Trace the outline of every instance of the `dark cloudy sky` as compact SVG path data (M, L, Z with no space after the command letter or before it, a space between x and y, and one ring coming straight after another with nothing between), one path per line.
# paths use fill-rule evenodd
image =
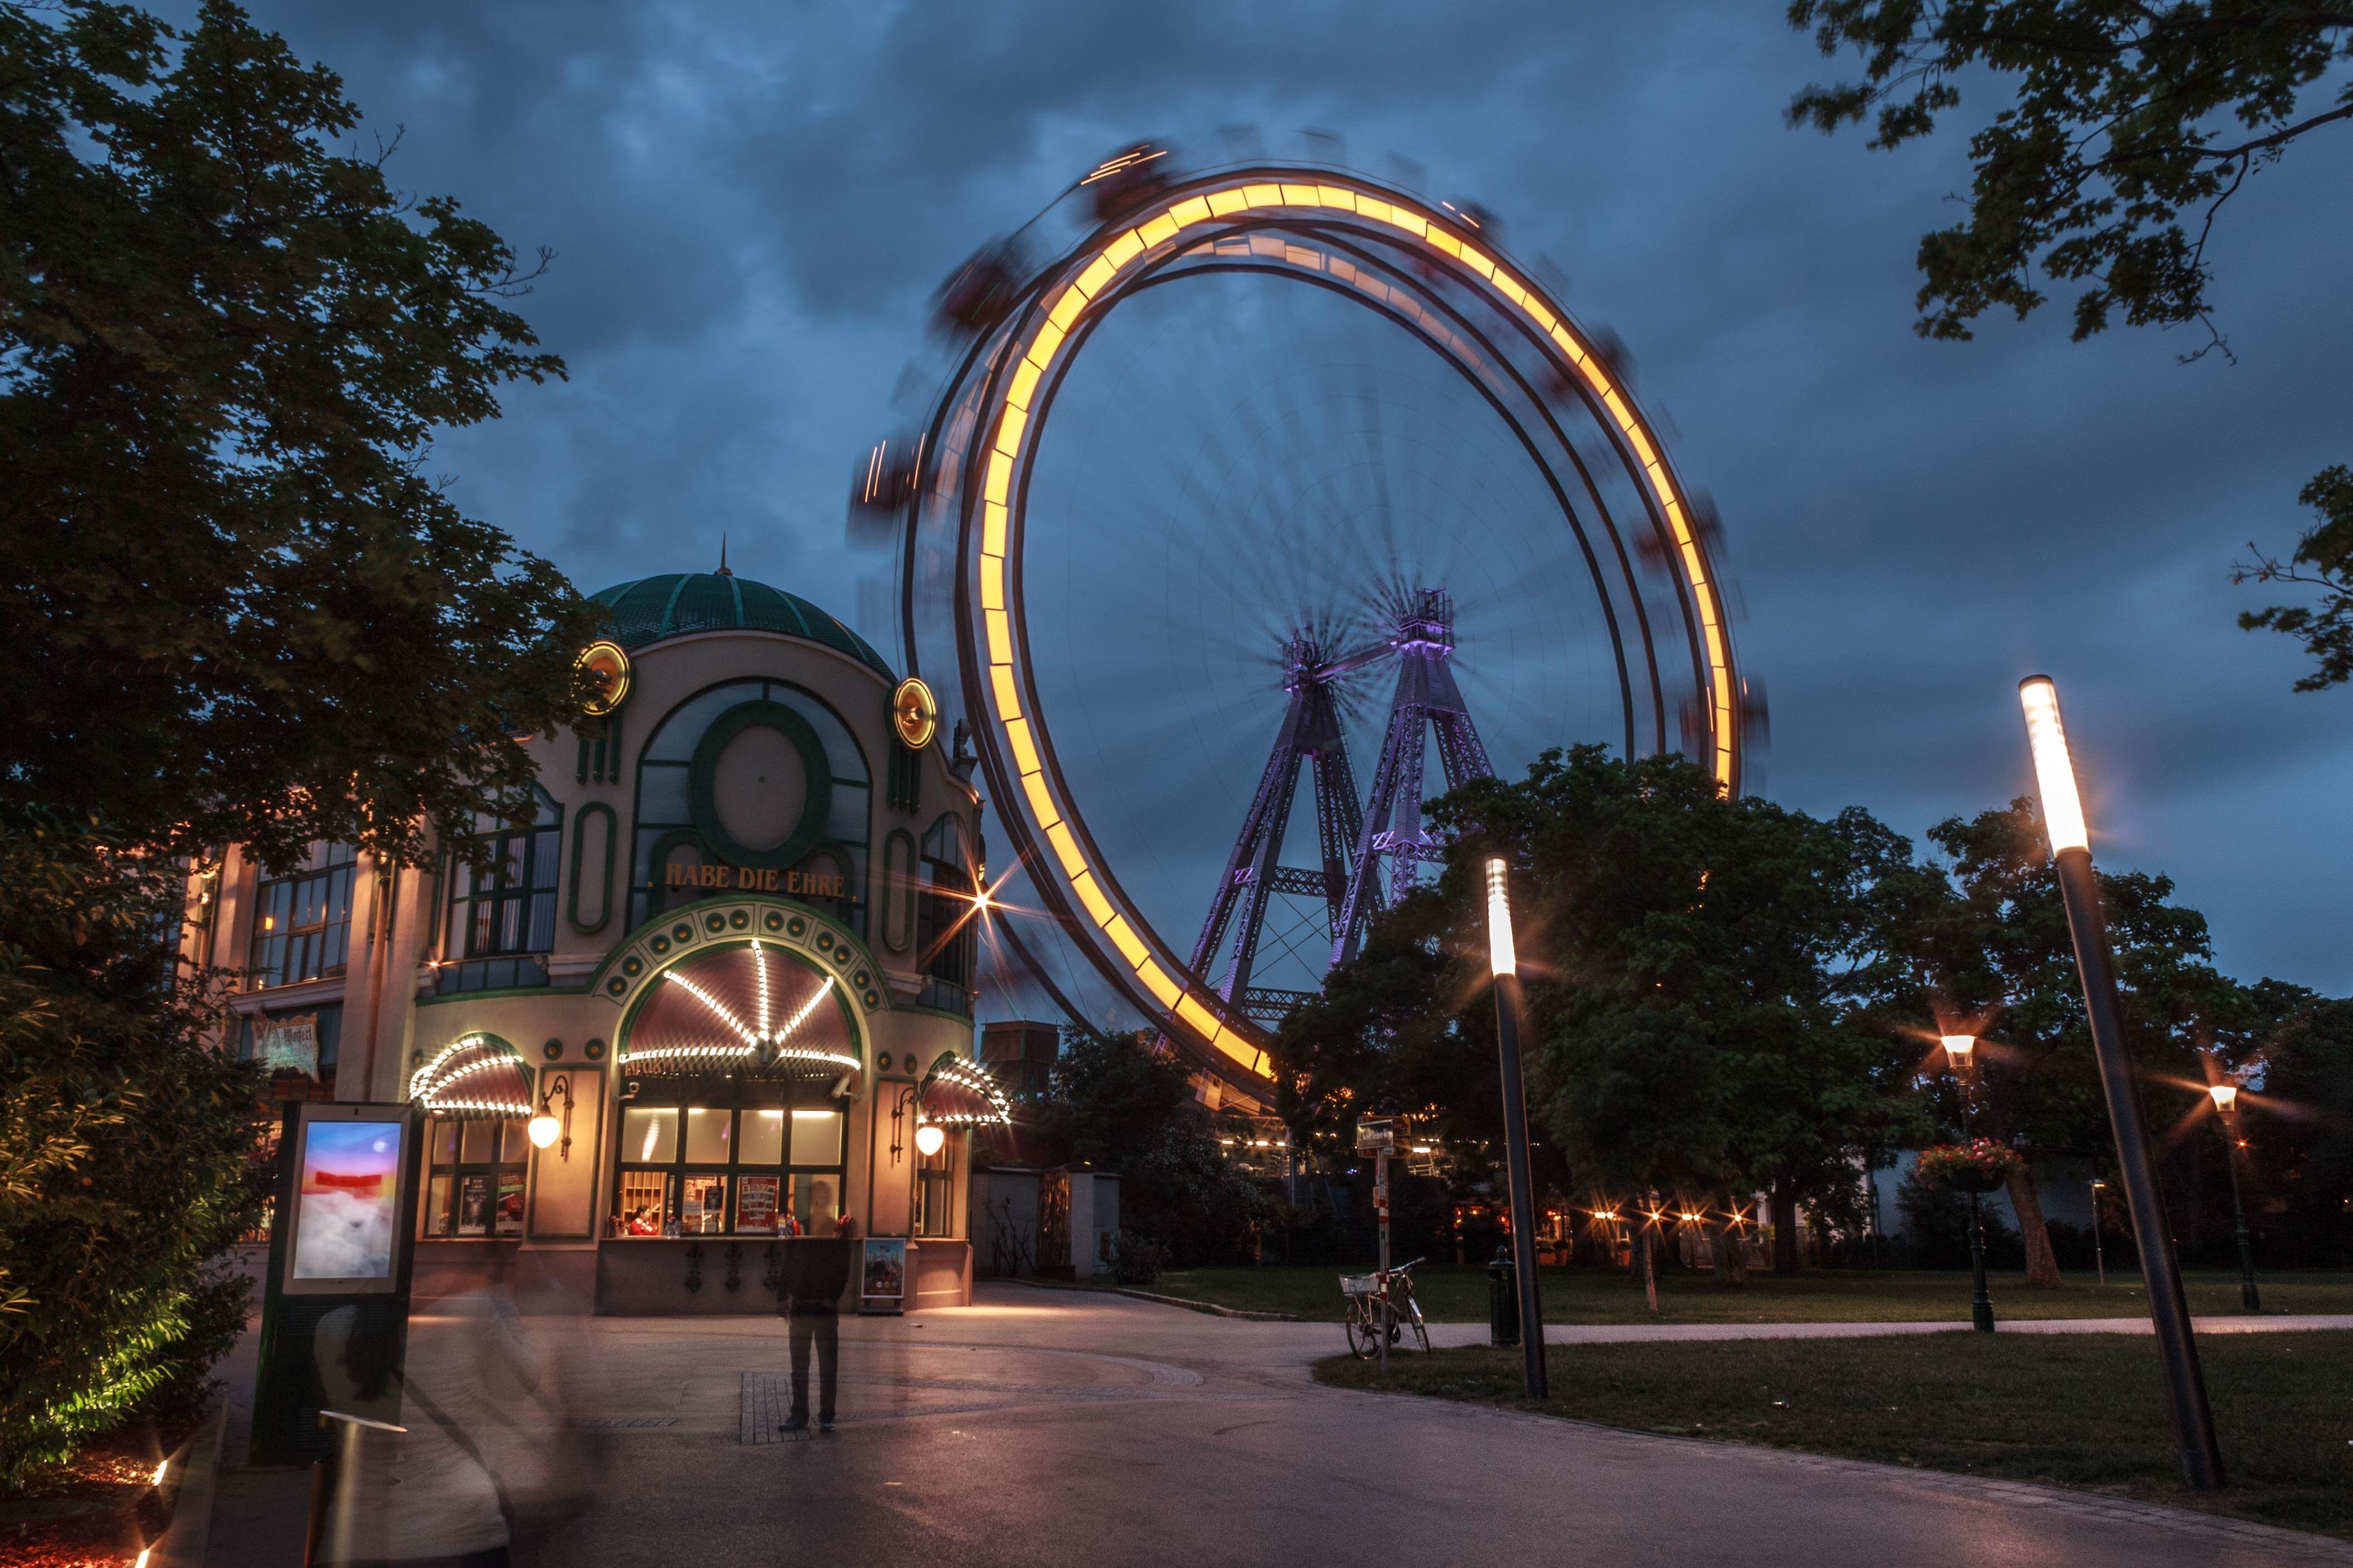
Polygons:
M883 429L937 281L982 238L1017 225L1112 148L1151 135L1214 153L1218 126L1253 122L1278 154L1307 126L1339 133L1353 162L1378 173L1393 151L1426 165L1431 192L1479 200L1505 218L1515 254L1548 253L1572 279L1571 309L1618 331L1635 354L1642 395L1672 418L1683 472L1719 500L1745 607L1744 654L1769 688L1774 731L1766 792L1813 812L1862 803L1906 833L2030 787L2013 682L2038 668L2061 679L2107 866L2167 871L2211 919L2224 967L2348 991L2349 692L2292 696L2300 656L2284 638L2238 632L2232 615L2260 600L2226 575L2250 538L2284 550L2302 526L2294 491L2325 462L2352 460L2349 151L2341 133L2252 180L2217 242L2220 312L2240 362L2176 365L2189 339L2143 331L2073 345L2055 311L1962 345L1925 343L1910 332L1913 246L1966 180L1957 134L1892 155L1781 124L1795 89L1842 70L1780 25L1778 5L1092 4L680 5L410 3L393 6L258 5L258 18L343 74L373 132L406 127L394 175L411 189L455 195L519 247L560 252L526 311L572 368L568 385L514 391L502 423L448 438L438 456L464 503L594 588L631 575L712 565L724 530L737 567L856 617L862 563L843 551L842 500L852 463Z

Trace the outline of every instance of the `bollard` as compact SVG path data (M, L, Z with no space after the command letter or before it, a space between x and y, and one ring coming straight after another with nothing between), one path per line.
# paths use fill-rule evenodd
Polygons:
M327 1453L312 1465L311 1496L302 1563L305 1568L317 1564L349 1456L347 1451L354 1449L362 1428L397 1434L406 1433L406 1427L323 1409L317 1414L318 1426L331 1434Z
M1499 1347L1517 1345L1520 1342L1520 1319L1515 1265L1508 1245L1499 1245L1495 1257L1489 1266L1491 1344Z

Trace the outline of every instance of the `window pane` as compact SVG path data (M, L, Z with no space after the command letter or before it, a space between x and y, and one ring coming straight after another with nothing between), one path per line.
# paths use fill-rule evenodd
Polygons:
M522 951L529 952L544 952L552 950L556 895L553 892L542 892L532 895L530 926L527 942Z
M559 833L551 828L535 833L533 837L531 886L536 889L550 892L558 886Z
M509 1168L498 1172L498 1195L496 1210L495 1233L500 1236L519 1236L522 1234L524 1204L523 1188L524 1177L522 1170Z
M802 1174L792 1177L792 1221L800 1235L832 1236L835 1232L839 1211L839 1186L838 1178L828 1174Z
M733 1110L694 1108L686 1110L686 1161L691 1163L723 1163L730 1156Z
M716 1234L724 1228L725 1176L707 1174L689 1174L683 1178L681 1224L682 1234Z
M435 1175L430 1179L425 1210L424 1235L427 1237L447 1237L450 1232L449 1198L453 1177L445 1173Z
M781 1107L745 1110L742 1114L742 1125L737 1155L740 1164L775 1164L782 1163L786 1112Z
M506 1162L520 1163L528 1159L529 1150L525 1119L507 1119L501 1124L502 1131L501 1158Z
M691 821L690 771L686 766L665 766L648 764L641 771L638 819L642 823L683 824Z
M465 1121L462 1125L461 1160L466 1163L489 1163L497 1159L496 1143L499 1122L477 1119Z
M454 1118L436 1118L434 1124L431 1145L432 1152L432 1163L436 1164L448 1164L457 1163L460 1123Z
M623 1162L640 1163L669 1163L675 1160L677 1150L677 1112L671 1109L625 1108L621 1153Z
M841 1162L842 1116L839 1110L799 1109L792 1110L791 1162L795 1166L821 1165L839 1165Z
M621 1173L617 1194L616 1235L659 1237L663 1232L666 1215L668 1176L660 1172L626 1171Z

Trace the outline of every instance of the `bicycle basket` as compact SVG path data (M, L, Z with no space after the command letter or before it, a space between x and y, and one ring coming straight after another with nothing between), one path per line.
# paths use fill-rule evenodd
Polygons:
M1340 1285L1344 1296L1348 1298L1369 1296L1377 1293L1378 1287L1378 1276L1372 1274L1340 1277Z

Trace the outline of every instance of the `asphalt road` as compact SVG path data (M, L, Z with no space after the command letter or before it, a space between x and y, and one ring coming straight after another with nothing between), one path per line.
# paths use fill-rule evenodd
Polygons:
M975 1308L843 1321L841 1426L833 1436L779 1441L772 1428L786 1394L786 1345L776 1320L514 1319L495 1301L461 1302L412 1327L410 1381L432 1407L354 1491L345 1555L378 1561L454 1555L511 1533L518 1564L721 1568L809 1563L938 1565L1261 1564L1525 1563L1739 1564L1744 1568L2010 1568L2353 1563L2348 1545L2180 1511L2025 1487L1602 1429L1440 1402L1335 1391L1311 1383L1308 1363L1340 1347L1336 1326L1238 1321L1113 1297L985 1286ZM238 1563L235 1536L215 1542L213 1563ZM1484 1330L1451 1324L1440 1342L1469 1342Z

